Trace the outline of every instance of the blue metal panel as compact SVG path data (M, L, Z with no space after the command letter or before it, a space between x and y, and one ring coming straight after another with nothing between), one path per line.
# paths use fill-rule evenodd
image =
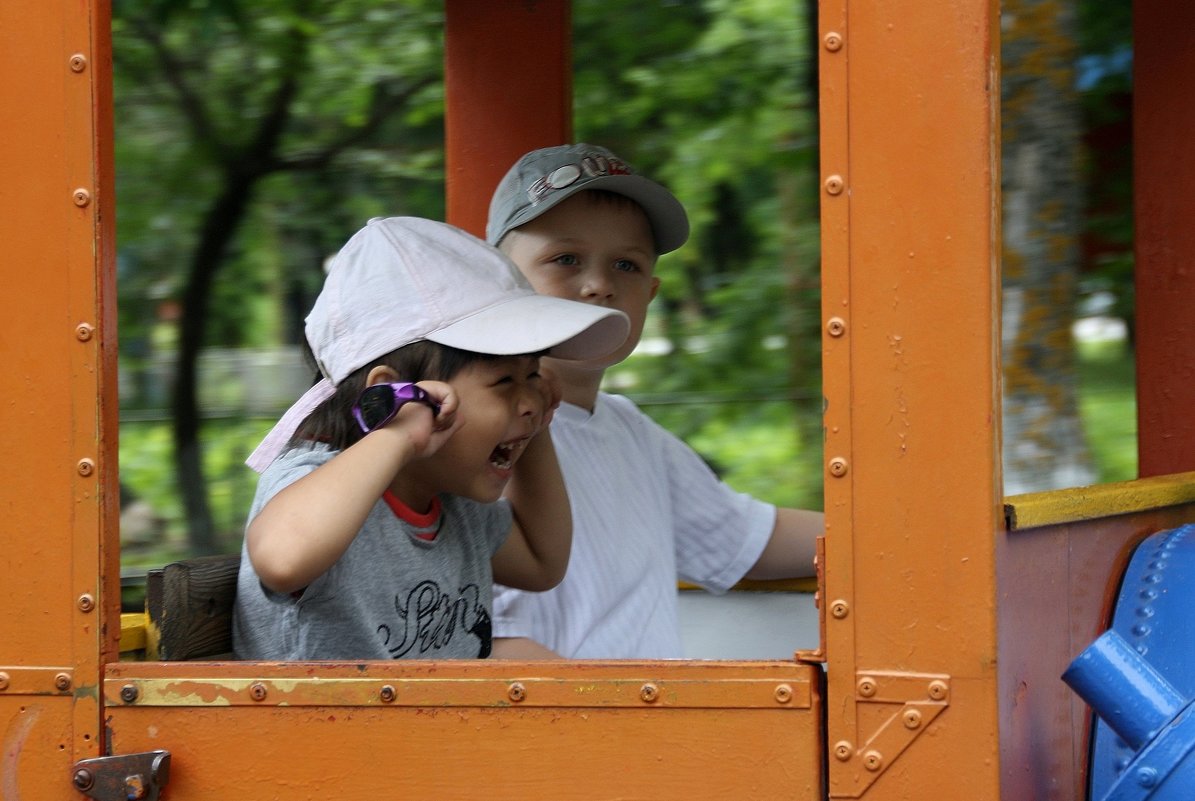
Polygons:
M1184 705L1195 697L1195 525L1187 525L1150 536L1137 548L1126 571L1115 609L1111 628L1165 680L1183 700ZM1138 754L1101 718L1094 726L1090 778L1090 799L1105 799ZM1151 751L1150 762L1168 758L1181 759L1186 752L1184 740L1195 734L1195 718L1189 709L1174 720L1173 726L1163 732L1168 741L1163 748ZM1163 798L1161 780L1154 785L1139 787L1146 795L1134 796L1124 795L1128 781L1117 787L1117 797ZM1133 764L1134 770L1162 771L1161 779L1176 769L1177 765ZM1174 787L1178 777L1172 776L1167 785ZM1151 721L1145 728L1157 728ZM1189 787L1184 797L1190 797Z

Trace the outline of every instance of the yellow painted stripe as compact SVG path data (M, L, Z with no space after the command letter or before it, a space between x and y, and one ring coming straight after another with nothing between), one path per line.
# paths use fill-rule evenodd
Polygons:
M147 615L143 613L121 613L121 632L119 649L121 653L143 650L146 644Z
M1180 505L1195 502L1195 471L1137 480L1046 492L1019 495L1006 498L1004 504L1006 521L1009 531L1081 521Z
M773 580L752 580L744 579L733 587L732 591L794 592L811 593L816 592L818 588L816 577L783 579ZM683 581L678 583L678 588L685 591L700 590L699 586Z

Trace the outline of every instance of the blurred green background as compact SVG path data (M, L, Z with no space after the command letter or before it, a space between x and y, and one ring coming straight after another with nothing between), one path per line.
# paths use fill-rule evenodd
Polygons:
M297 353L302 318L319 289L324 261L370 216L404 214L443 218L443 8L439 0L114 0L113 21L116 88L123 564L132 569L198 553L237 551L256 479L242 459L312 378ZM693 445L732 486L778 504L820 508L822 486L815 4L807 0L574 0L575 139L603 144L676 192L694 224L690 243L660 261L661 286L640 351L608 375L608 388L634 397L648 413ZM1128 101L1131 96L1130 3L1006 1L1004 119L1007 159L1023 144L1065 150L1070 168L1051 171L1049 187L1004 184L1006 197L1025 192L1067 212L1006 242L1006 308L1048 309L1034 328L1005 316L1006 439L1034 447L1034 462L1005 453L1009 491L1051 488L1059 459L1071 460L1092 482L1132 479L1136 473ZM1052 424L1021 428L1015 418L1026 410ZM1028 105L1055 110L1049 121L1019 110ZM1054 242L1048 262L1032 245ZM1021 391L1046 384L1062 392Z

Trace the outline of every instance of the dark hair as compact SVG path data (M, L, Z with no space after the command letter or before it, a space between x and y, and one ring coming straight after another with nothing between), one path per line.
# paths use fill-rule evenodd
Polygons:
M423 380L448 381L469 365L480 362L494 361L505 357L462 350L428 341L419 341L397 349L352 372L336 388L335 394L315 408L299 426L291 440L290 446L313 441L324 443L334 450L343 450L361 439L363 434L352 413L352 407L365 387L369 372L375 367L381 365L389 367L398 375L399 380L413 382ZM317 374L316 383L323 377Z

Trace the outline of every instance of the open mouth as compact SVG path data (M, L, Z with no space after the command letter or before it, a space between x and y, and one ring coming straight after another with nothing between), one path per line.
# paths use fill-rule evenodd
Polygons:
M511 468L528 442L524 437L516 440L501 443L491 452L489 463L500 470L506 470Z

